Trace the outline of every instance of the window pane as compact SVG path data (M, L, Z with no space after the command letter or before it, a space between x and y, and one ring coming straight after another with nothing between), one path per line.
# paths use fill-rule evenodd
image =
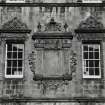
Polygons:
M12 51L12 44L7 44L7 49L8 51Z
M89 75L94 75L94 68L89 68Z
M11 60L7 60L7 67L11 67Z
M95 67L99 67L99 60L95 60Z
M23 44L18 44L18 51L23 51L24 47Z
M89 51L93 51L93 46L91 46L93 45L89 46Z
M18 52L18 58L22 58L22 52Z
M87 68L89 63L88 62L90 61L86 60L86 66Z
M93 59L93 52L89 52L89 59Z
M95 68L95 75L99 75L99 68Z
M8 52L7 54L7 58L12 58L12 52Z
M16 60L17 56L17 52L13 52L13 58L15 58Z
M84 51L88 51L88 46L84 46L83 49Z
M84 52L84 59L88 59L88 52Z
M85 68L84 70L84 74L87 75L89 74L89 68Z
M86 68L86 72L90 71L89 70L89 68Z
M96 45L95 47L95 51L99 51L99 45Z
M17 67L17 60L13 60L13 67Z
M95 59L99 59L99 52L95 52Z
M93 60L89 60L89 67L94 67L94 61Z
M7 68L7 73L5 74L10 75L11 75L11 68Z
M18 68L18 71L21 76L22 73L22 68Z
M22 67L22 60L18 60L18 67Z
M13 46L13 51L17 51L17 45L15 43Z
M12 75L16 75L17 69L16 68L12 68Z

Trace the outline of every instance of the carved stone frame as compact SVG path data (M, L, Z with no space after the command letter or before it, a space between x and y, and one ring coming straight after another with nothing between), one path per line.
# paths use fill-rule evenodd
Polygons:
M73 39L73 35L69 32L61 33L52 33L38 32L39 33L34 33L34 34L32 37L33 42L35 39L68 39L72 40ZM49 80L49 81L56 80L54 81L62 80L60 81L65 80L70 80L68 81L72 80L72 74L70 73L71 74L66 73L61 75L62 76L48 76L46 77L42 75L38 74L36 74L34 70L32 70L34 75L33 80L37 81L41 80L39 81L46 80L44 81Z

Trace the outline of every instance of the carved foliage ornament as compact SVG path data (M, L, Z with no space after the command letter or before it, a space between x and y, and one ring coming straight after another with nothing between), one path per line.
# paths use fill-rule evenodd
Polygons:
M34 78L33 78L35 81L42 80L40 81L45 80L72 80L72 72L75 72L74 68L77 69L75 68L77 60L76 59L76 55L72 50L72 54L68 63L70 63L70 68L72 68L71 72L69 74L69 71L65 71L65 73L61 75L57 76L56 75L54 76L47 76L47 77L42 74L37 74L35 70L36 70L36 65L37 67L36 63L39 61L36 59L37 55L38 52L36 51L34 52L33 52L30 54L28 59L29 61L30 68L34 75ZM40 58L39 60L41 60Z
M47 31L54 32L52 31L57 32L66 32L68 28L68 24L66 23L63 25L60 23L55 22L54 18L51 18L51 19L48 23L44 25L44 31L43 28L40 22L38 23L37 28L38 33L39 32L43 31L46 32L46 31L49 32Z
M70 82L72 79L72 74L75 70L77 68L73 66L76 66L76 55L73 50L71 54L70 55L71 49L71 45L72 45L71 41L72 37L71 33L66 33L68 26L66 22L64 25L63 25L59 23L55 22L56 21L52 18L49 23L48 23L44 26L44 30L42 30L43 28L41 24L39 23L37 27L38 31L37 29L38 32L34 34L32 38L34 41L34 50L29 56L29 62L30 68L34 75L33 79L33 81L34 79L38 86L38 89L39 87L44 95L47 91L48 91L52 90L56 92L58 88L62 88L61 87L69 84L69 80ZM65 32L61 34L61 33L59 35L59 31L60 32ZM73 70L71 70L72 67ZM57 34L54 34L55 33Z
M76 71L77 59L76 53L73 51L71 51L71 56L69 62L70 60L70 64L71 72L69 75L68 73L62 74L59 78L59 76L56 78L52 77L54 78L50 77L44 77L43 75L39 74L38 75L35 71L36 67L36 61L37 63L36 58L37 54L36 56L36 52L37 51L33 52L29 55L29 62L30 68L34 75L34 78L33 78L36 82L38 86L39 89L40 87L42 94L46 94L47 91L52 90L56 92L58 88L62 87L60 86L65 86L69 84L69 81L73 80L72 79L72 74Z
M56 93L58 89L62 87L63 86L67 86L69 83L69 81L65 80L67 81L59 80L49 80L45 81L38 81L38 88L41 88L41 93L43 94L47 94L45 93L51 90L52 90Z

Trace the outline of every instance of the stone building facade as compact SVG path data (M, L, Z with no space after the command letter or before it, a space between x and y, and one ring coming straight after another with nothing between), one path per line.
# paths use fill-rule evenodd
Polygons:
M92 104L96 105L100 104L105 104L105 42L105 7L59 7L61 6L54 7L48 7L50 6L43 7L15 7L1 6L0 9L0 105L42 105L46 104L50 105L70 105L68 104L75 105L90 105ZM69 0L42 0L30 1L33 2L37 2L44 3L42 2L59 3L63 3L71 1Z

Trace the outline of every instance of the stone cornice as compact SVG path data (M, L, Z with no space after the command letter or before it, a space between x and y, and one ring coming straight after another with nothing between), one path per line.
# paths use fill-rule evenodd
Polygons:
M39 6L44 7L49 7L47 6L52 7L82 7L80 6L85 7L104 7L105 5L105 3L6 3L2 2L1 1L0 6L6 6L19 7L41 7Z
M45 38L52 39L63 39L68 38L69 39L73 39L73 36L71 32L59 32L57 33L53 32L55 33L49 32L36 32L38 33L34 33L32 37L32 39L47 39Z
M14 98L16 97L12 98L2 97L0 98L0 102L5 102L3 103L10 102L80 102L78 103L85 102L83 103L88 102L103 103L105 103L105 97L66 97L52 98L43 98L37 97L39 98L26 97Z
M77 29L76 28L75 33L81 34L79 33L105 33L105 29Z
M10 30L0 29L0 33L30 33L32 31L28 29L26 30L22 29L24 30Z

